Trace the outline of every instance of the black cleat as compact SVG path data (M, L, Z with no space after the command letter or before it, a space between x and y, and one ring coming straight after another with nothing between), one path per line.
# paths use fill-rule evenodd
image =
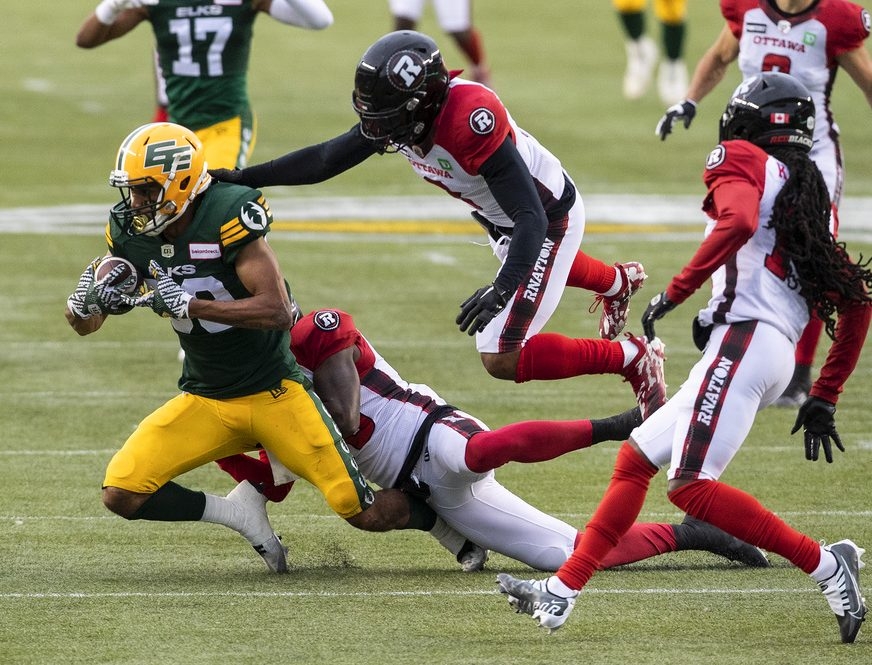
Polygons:
M692 550L707 551L726 558L730 561L738 562L750 567L759 568L770 567L770 563L764 552L758 548L743 541L708 523L686 514L682 523L678 525L673 525L678 550Z
M622 413L601 419L591 419L592 433L592 445L606 441L624 441L628 439L632 431L642 423L641 409L637 406Z

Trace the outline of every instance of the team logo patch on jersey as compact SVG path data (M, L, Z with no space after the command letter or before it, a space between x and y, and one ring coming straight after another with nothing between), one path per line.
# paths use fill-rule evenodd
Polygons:
M340 326L340 316L336 311L330 310L321 310L314 314L313 321L316 327L327 332L335 330Z
M425 71L424 61L421 55L412 51L400 51L392 56L388 62L387 69L388 74L387 79L394 88L401 90L417 90L423 83Z
M472 111L469 117L469 125L473 132L480 135L486 135L490 133L494 130L496 122L494 113L490 110L484 107L479 107Z
M174 246L170 244L163 244L161 247L161 253L162 257L167 258L173 258L175 251Z
M268 224L268 217L265 209L259 203L252 201L246 201L243 205L240 215L240 219L245 227L251 230L258 231L264 230Z
M725 161L726 151L723 145L719 144L711 151L706 160L706 169L711 170L721 165Z

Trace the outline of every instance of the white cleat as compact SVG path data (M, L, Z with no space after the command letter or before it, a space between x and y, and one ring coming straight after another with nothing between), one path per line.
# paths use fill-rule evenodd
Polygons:
M286 556L287 548L283 545L271 526L265 507L268 499L252 485L248 480L240 482L225 498L236 506L242 519L241 527L237 529L252 545L255 550L264 560L271 571L275 573L284 573L288 571Z
M823 548L835 556L837 563L836 571L830 578L818 583L821 590L835 615L839 626L842 643L853 643L865 618L867 608L859 584L859 570L866 565L861 558L865 551L850 540L841 540Z
M657 85L659 97L665 106L672 106L681 102L685 99L688 86L688 73L686 65L683 60L664 60L659 65Z
M658 55L657 47L651 37L643 36L639 40L627 42L625 46L626 50L627 64L623 82L623 96L629 100L635 100L644 96L650 87Z
M524 613L533 617L541 628L545 628L549 634L562 627L574 607L578 592L569 597L563 597L549 591L547 587L548 579L523 581L501 572L497 577L500 592L508 595L509 605L518 613Z

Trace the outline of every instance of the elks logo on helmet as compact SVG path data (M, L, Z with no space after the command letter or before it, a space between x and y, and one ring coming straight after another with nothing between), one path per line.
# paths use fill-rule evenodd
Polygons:
M483 107L479 107L472 111L469 117L469 125L473 132L480 135L486 135L490 133L494 130L496 123L495 115L490 109Z
M392 86L399 90L416 90L421 87L425 77L426 70L424 61L421 55L413 51L404 50L393 54L387 64L388 80Z
M340 322L340 317L337 311L331 310L321 310L314 314L313 321L318 328L324 331L332 331L338 329Z
M193 148L188 144L179 145L175 140L167 140L154 143L147 145L143 164L145 168L161 166L163 173L170 173L174 168L181 169L187 169L191 167Z

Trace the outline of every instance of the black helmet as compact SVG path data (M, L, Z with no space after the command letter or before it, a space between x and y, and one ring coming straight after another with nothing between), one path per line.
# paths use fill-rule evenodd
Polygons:
M385 35L368 48L357 65L352 103L361 121L361 132L368 138L386 145L391 143L399 147L412 144L426 136L447 94L449 78L439 48L430 37L414 31L397 31Z
M722 116L720 126L720 140L744 139L765 149L782 146L796 147L808 152L812 149L815 120L815 106L808 89L798 80L787 74L776 72L763 72L743 82L734 93Z

